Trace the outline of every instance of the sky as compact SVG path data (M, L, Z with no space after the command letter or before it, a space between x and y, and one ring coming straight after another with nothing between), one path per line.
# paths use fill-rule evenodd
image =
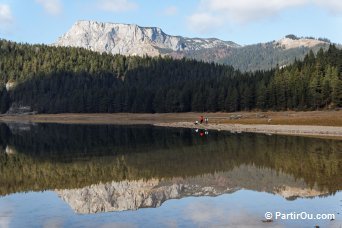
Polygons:
M172 35L179 35L189 37L217 38L228 41L232 41L242 45L278 40L288 34L294 34L300 37L307 36L327 38L336 43L342 43L342 0L196 0L89 0L0 0L0 38L18 42L51 44L71 28L77 20L93 20L101 22L107 22L133 24L150 27L159 27L166 33Z

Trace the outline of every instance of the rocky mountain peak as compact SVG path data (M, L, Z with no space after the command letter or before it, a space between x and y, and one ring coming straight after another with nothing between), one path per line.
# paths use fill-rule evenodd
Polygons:
M80 47L99 52L105 52L114 54L133 55L146 55L155 56L161 54L182 51L190 51L218 47L237 47L240 46L230 41L223 41L218 39L188 38L177 36L172 36L165 33L160 28L154 27L143 27L133 24L105 23L93 21L88 21L82 20L76 22L69 31L59 38L55 45L58 46L63 46Z
M303 47L311 48L316 46L319 45L325 45L330 44L326 41L313 38L299 38L293 35L288 35L283 38L279 40L274 42L274 43L276 47L280 47L285 49L289 49Z

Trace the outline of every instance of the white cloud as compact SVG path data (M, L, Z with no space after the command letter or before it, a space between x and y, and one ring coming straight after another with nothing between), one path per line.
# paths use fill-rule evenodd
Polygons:
M99 9L106 11L116 12L120 12L133 10L137 8L138 6L137 4L128 0L101 0L98 5Z
M335 14L342 13L342 0L201 0L197 9L194 14L188 17L188 23L191 28L199 32L206 32L212 25L205 20L206 17L208 19L213 23L214 27L218 27L224 24L230 23L241 24L245 24L253 21L260 20L274 16L278 14L282 11L289 8L313 5L326 9ZM200 14L205 17L201 19Z
M169 6L171 7L167 7L164 11L163 15L170 16L176 15L178 12L178 8L174 6Z
M0 227L2 228L6 228L10 227L10 225L13 215L12 206L11 204L4 202L6 203L1 203L5 205L3 208L1 204L0 211ZM0 12L2 6L0 4Z
M0 216L0 227L3 228L8 228L10 227L10 223L11 221L9 217L5 216Z
M222 21L220 17L213 16L213 15L209 13L200 12L192 15L188 18L188 21L191 29L195 30L201 33L206 33L214 30L219 27L223 24L223 19Z
M51 218L47 219L47 220L43 222L43 228L56 228L63 227L64 223L64 219L62 218Z
M327 9L334 14L341 14L342 12L342 1L340 0L314 0L314 3L322 7Z
M202 2L206 7L206 9L213 13L217 13L222 16L227 16L237 22L242 23L248 22L253 20L260 19L273 15L286 8L302 5L308 0L257 0L259 1L253 0L230 0L226 1L218 0L206 0Z
M204 199L200 199L202 200L195 201L191 204L184 208L184 214L187 218L192 220L197 226L202 226L207 223L211 223L211 222L215 221L216 224L224 224L224 222L227 218L224 209L220 204L220 206L216 205L212 202Z
M0 4L0 31L4 33L6 33L10 32L11 28L12 25L14 21L11 10L10 6L5 4Z
M2 25L7 26L13 22L13 18L10 7L9 6L9 5L4 4L0 4L0 26Z
M36 0L36 2L42 5L46 12L47 12L52 15L57 15L61 13L62 11L62 2L61 4L60 0Z

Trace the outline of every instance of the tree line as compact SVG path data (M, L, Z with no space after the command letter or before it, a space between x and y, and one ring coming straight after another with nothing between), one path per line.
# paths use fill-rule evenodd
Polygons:
M79 48L38 45L20 44L0 39L0 111L5 114L11 106L30 106L32 110L42 113L103 113L126 112L142 113L185 112L211 112L222 111L231 112L245 110L312 110L342 107L342 51L331 45L327 51L320 50L316 55L311 51L302 61L296 60L292 65L267 71L241 72L229 66L186 59L177 60L167 57L144 57L115 55L94 52Z

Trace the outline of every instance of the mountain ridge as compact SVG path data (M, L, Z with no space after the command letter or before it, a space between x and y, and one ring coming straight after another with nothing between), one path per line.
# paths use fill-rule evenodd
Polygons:
M242 189L251 191L268 193L280 196L287 200L293 200L300 198L321 197L330 193L326 190L321 190L316 186L310 187L300 178L297 179L290 175L267 168L256 167L255 165L247 165L243 164L229 171L210 173L204 173L200 175L189 177L157 178L146 179L115 181L104 183L93 184L82 188L68 189L55 189L56 194L72 208L74 212L81 214L85 214L131 210L137 210L141 208L155 208L160 206L166 201L173 199L180 199L188 197L203 197L201 196L213 197L228 194L233 194Z
M59 38L55 45L60 46L83 47L94 51L112 53L112 54L135 55L145 55L156 56L162 53L156 49L170 49L167 51L175 51L196 50L200 48L206 48L215 47L219 45L228 46L240 46L230 41L224 41L214 38L191 38L166 34L163 30L157 27L144 27L134 24L112 23L105 23L93 21L80 20L75 23L68 32ZM123 45L131 45L131 47L125 46Z
M190 58L203 61L220 63L232 66L243 71L265 70L273 68L278 65L282 66L291 63L296 59L303 59L306 54L311 50L316 53L320 48L327 49L330 43L327 39L323 40L310 38L299 38L293 35L288 35L276 41L246 45L240 45L232 41L224 41L217 38L192 38L184 37L179 35L175 36L167 34L160 27L143 27L136 24L130 24L79 20L72 26L70 30L60 37L53 45L60 46L79 47L102 53L120 54L130 56L142 56L146 55L151 56L170 56L174 58Z

